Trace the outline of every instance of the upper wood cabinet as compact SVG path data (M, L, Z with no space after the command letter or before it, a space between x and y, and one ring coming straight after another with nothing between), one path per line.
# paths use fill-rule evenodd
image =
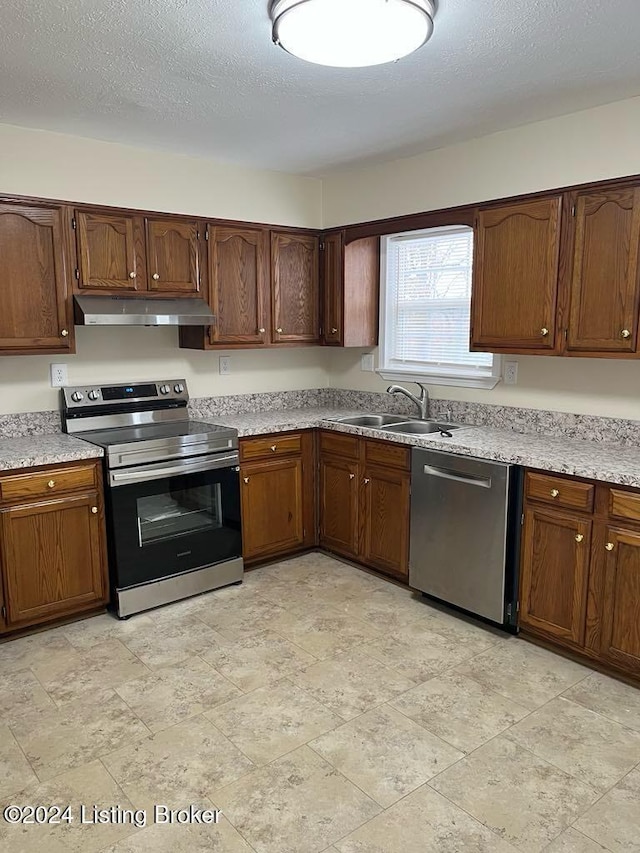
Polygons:
M135 291L146 288L144 225L142 218L125 214L84 211L77 210L74 217L74 225L77 235L78 269L77 287L82 290Z
M210 306L216 318L215 324L211 327L210 338L212 344L263 344L269 340L268 298L269 294L269 235L267 230L230 227L212 227L208 233Z
M68 242L63 208L56 206L40 206L16 203L0 203L0 351L7 353L69 352L72 348L73 329L68 298L70 273Z
M351 347L376 346L378 337L379 241L378 237L364 238L345 244L344 231L326 235L321 246L324 317L322 325L323 331L323 342L327 345Z
M544 199L494 207L481 208L478 212L476 228L472 295L471 348L493 351L527 351L550 352L558 347L556 319L557 309L562 196L558 195Z
M318 343L320 338L319 305L319 241L316 236L274 231L271 235L272 338L277 343L297 342Z
M147 248L148 286L149 290L161 293L198 293L200 289L199 226L197 221L163 219L146 219L147 233Z
M572 196L572 208L575 218L575 229L573 259L570 287L570 301L567 346L568 350L625 352L632 353L636 350L637 342L640 281L638 257L640 244L640 188L629 187L597 192L579 193Z

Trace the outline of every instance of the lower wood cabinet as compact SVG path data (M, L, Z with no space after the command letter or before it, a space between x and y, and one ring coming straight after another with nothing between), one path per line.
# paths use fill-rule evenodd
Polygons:
M408 578L410 506L410 449L387 442L375 441L326 431L320 433L320 544L328 550L351 558L371 567L404 580Z
M3 476L0 480L0 565L2 577L0 631L9 631L76 614L105 605L108 599L108 582L100 463L81 466L46 468L36 471ZM41 496L41 483L51 494L51 498ZM7 498L11 493L21 498Z
M633 490L559 476L527 472L525 479L525 503L520 582L520 625L523 632L569 649L610 668L640 679L640 493ZM582 510L565 510L562 503L582 506Z
M241 494L244 560L248 563L287 554L316 544L315 483L314 470L315 449L313 432L282 434L243 439L240 443L241 473Z

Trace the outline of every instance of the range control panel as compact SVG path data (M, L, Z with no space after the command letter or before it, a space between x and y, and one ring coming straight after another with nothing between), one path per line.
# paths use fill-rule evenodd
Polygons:
M157 382L146 382L106 385L76 386L67 386L61 389L64 400L64 407L69 410L82 407L98 408L116 403L150 403L167 400L180 402L186 404L189 398L185 379L174 379Z

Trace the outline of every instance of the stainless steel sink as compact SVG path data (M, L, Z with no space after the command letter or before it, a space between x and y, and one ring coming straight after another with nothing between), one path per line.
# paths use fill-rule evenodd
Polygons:
M443 423L431 421L426 421L416 420L397 423L383 427L384 431L406 434L425 434L438 433L443 431L448 432L461 428L459 424Z
M336 422L355 426L378 428L382 428L387 425L401 423L404 419L402 415L381 414L362 414L364 415L351 416L338 419Z

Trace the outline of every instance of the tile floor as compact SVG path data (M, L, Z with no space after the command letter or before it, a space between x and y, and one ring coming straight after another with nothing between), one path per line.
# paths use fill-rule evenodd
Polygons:
M546 651L437 610L401 588L322 555L313 554L248 573L244 584L119 622L107 614L0 645L0 800L3 805L72 805L75 822L61 825L13 826L0 818L0 849L20 853L45 850L49 853L165 853L321 853L540 853L640 853L640 692ZM217 825L153 825L150 818L155 804L220 809ZM80 824L79 804L149 810L145 828L126 823Z

